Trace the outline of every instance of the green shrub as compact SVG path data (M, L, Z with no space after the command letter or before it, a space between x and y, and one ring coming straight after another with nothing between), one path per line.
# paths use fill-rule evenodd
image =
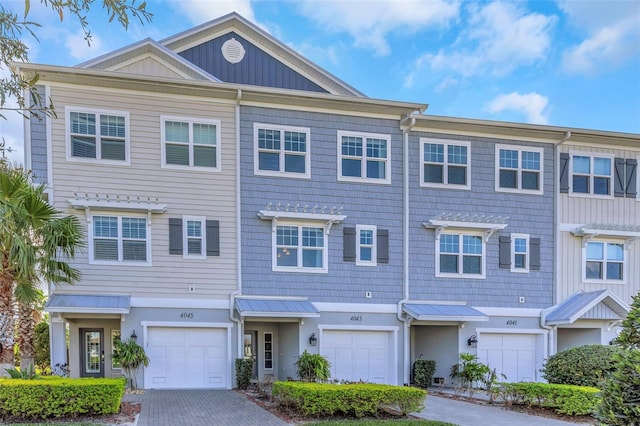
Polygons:
M310 416L328 416L341 415L359 418L366 416L374 416L386 409L390 408L399 410L403 415L413 412L422 410L427 393L423 390L411 387L402 387L389 385L369 384L326 384L302 382L275 382L273 386L273 396L279 404L297 409L305 415Z
M614 368L612 372L603 383L602 390L602 401L596 416L604 424L614 426L640 425L640 293L633 298L630 311L622 324L622 330L613 343L621 348L620 353L614 355L613 362Z
M0 418L35 419L44 419L66 417L101 415L118 413L125 386L125 379L87 378L73 379L50 376L34 380L0 379Z
M237 387L240 389L247 389L251 381L252 374L254 365L254 358L239 358L235 360L236 378Z
M23 369L17 368L8 368L4 370L9 374L12 379L16 379L31 380L38 378L40 376L36 372L32 363L27 368Z
M480 382L491 372L490 368L486 365L478 361L477 356L469 353L462 353L459 355L460 363L452 366L450 373L450 377L459 381L459 389L468 391L470 397L473 395L475 383Z
M295 364L297 368L297 376L304 381L308 381L327 380L331 376L330 371L330 363L326 358L319 354L311 354L304 350L303 354L301 354Z
M120 365L125 375L130 381L130 385L132 389L137 389L137 382L136 378L138 369L143 365L148 367L149 360L142 346L138 345L136 341L132 339L129 339L125 341L117 341L113 350L112 361Z
M612 355L620 350L614 346L594 345L585 345L572 348L549 357L546 361L542 369L543 376L550 383L598 387L604 378L612 368Z
M537 406L551 408L559 413L573 416L578 415L586 415L594 413L600 403L600 390L596 388L583 386L554 384L533 382L520 382L518 383L504 383L500 384L502 397L508 402L533 406Z
M34 329L34 364L43 372L48 372L50 375L50 350L49 329L49 325L47 321L42 321L36 325Z
M435 372L436 368L436 361L430 360L416 360L413 365L414 379L414 383L418 386L422 388L426 388L432 384L433 380L433 376Z

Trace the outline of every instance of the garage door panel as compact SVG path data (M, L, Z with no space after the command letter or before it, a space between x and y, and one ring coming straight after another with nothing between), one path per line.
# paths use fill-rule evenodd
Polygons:
M498 375L505 375L507 381L513 382L526 381L536 381L535 369L536 335L530 334L513 334L483 333L478 344L478 357L480 361L488 365L491 369L495 368Z
M390 356L390 332L365 331L324 331L323 336L323 343L322 354L328 358L331 363L332 379L355 381L360 380L377 383L389 383L391 375Z
M226 329L202 328L173 328L149 327L147 336L149 347L150 364L145 371L150 386L156 388L226 388L227 364L226 360L227 346L227 333Z

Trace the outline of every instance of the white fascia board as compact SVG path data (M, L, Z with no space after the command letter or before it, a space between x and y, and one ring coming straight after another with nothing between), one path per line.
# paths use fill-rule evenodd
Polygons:
M316 302L313 303L320 312L337 312L344 313L342 312L357 313L388 313L397 314L398 309L396 304L370 304L348 303L317 302Z
M147 298L131 297L131 308L174 308L213 309L229 309L230 305L230 301L227 299L180 299L174 298L170 299L166 298Z

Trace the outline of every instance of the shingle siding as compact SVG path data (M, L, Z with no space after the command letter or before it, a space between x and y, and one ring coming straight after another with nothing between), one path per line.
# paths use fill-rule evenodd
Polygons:
M234 32L230 32L214 39L188 49L179 53L182 57L225 82L270 87L292 89L326 93L326 90L276 59ZM233 64L227 61L221 53L222 44L233 38L240 42L245 50L245 56L239 63Z
M553 203L554 156L553 145L465 136L455 136L416 132L411 135L410 154L410 298L421 300L460 300L476 306L543 308L552 304L554 260ZM452 213L507 216L507 227L490 238L486 246L486 277L482 279L447 278L436 277L435 264L435 231L422 227L424 222L442 213ZM437 189L420 187L420 137L467 141L471 142L470 155L470 190ZM499 192L495 191L495 144L544 148L543 195L530 195ZM522 233L541 240L541 270L522 274L499 268L499 235ZM526 298L524 304L518 303L521 296Z
M288 111L251 107L241 107L241 154L243 294L298 296L309 296L313 301L353 303L395 303L402 298L402 151L402 137L397 120L385 120L307 112ZM343 207L341 214L348 216L344 222L333 226L328 237L328 274L281 272L272 271L272 243L271 222L257 218L258 211L266 208L269 203L287 205ZM253 126L255 122L278 125L287 125L310 128L311 179L296 179L285 177L254 176L254 149ZM344 182L337 181L337 130L344 130L387 134L391 136L391 185ZM389 263L370 267L362 267L343 260L343 227L353 227L357 224L375 225L380 229L389 229ZM372 293L372 298L364 298L367 291Z

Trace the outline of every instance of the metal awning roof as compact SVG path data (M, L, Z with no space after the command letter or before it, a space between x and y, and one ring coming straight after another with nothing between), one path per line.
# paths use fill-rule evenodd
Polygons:
M477 310L469 306L460 304L434 304L412 303L403 303L403 310L416 320L421 321L489 321L488 316Z
M70 313L123 314L128 314L130 310L130 296L126 295L89 295L67 294L52 294L45 306L45 311L49 312Z
M608 290L602 290L590 292L578 292L559 304L546 310L545 321L546 325L557 325L570 324L581 318L591 310L601 304L605 305L600 310L599 317L594 319L613 320L620 320L624 318L629 311L629 307L619 300Z
M242 317L260 317L283 318L319 317L319 311L313 304L306 299L276 298L263 298L239 297L235 299L235 306Z

